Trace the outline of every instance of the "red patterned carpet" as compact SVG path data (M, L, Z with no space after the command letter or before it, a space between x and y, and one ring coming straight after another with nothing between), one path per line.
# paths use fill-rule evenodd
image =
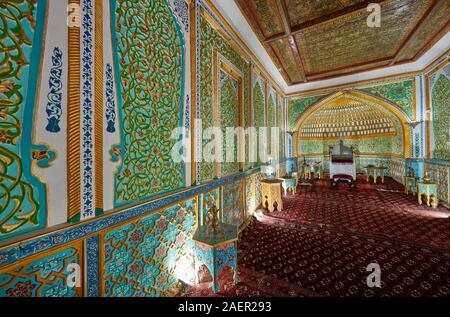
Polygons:
M359 178L357 188L352 189L343 184L334 189L327 180L315 180L309 185L300 185L296 195L285 196L283 211L264 215L242 232L239 243L239 259L240 283L236 286L230 284L232 279L224 274L220 281L229 281L219 292L218 296L450 296L450 227L449 210L443 207L435 209L425 206L418 206L415 197L404 195L402 186L388 177L385 184L367 184ZM381 268L381 288L369 288L365 280L370 273L365 270L369 263L378 263ZM192 287L182 295L188 296L213 296L207 283L197 287Z

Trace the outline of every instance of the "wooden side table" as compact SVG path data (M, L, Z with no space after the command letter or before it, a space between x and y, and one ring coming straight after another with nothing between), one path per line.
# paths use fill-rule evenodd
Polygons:
M294 195L296 192L296 183L297 183L295 178L290 176L284 176L279 178L282 180L282 187L284 191L284 194L287 194L289 189Z
M295 180L295 186L297 189L298 183L298 173L296 172L292 172L291 176L292 174L292 176Z
M279 179L265 179L261 181L262 189L262 197L263 201L262 203L263 207L268 209L270 213L273 212L276 206L277 210L280 211L282 210L282 201L281 186L283 181Z
M427 206L432 206L433 208L437 208L438 204L437 191L437 184L433 182L418 182L417 186L418 194L418 202L420 206L422 203L422 195L426 195L426 200Z
M417 180L419 179L413 176L405 176L405 193L408 195L410 191L414 196L417 192Z
M382 178L381 179L382 184L384 184L384 180L386 167L380 166L366 166L366 177L367 177L366 181L368 182L370 181L370 177L372 176L375 184L378 177Z
M232 225L224 224L220 224L217 232L215 234L211 227L206 225L200 226L195 233L193 239L195 243L195 261L196 283L199 283L198 271L201 266L205 265L211 274L212 278L212 289L215 294L219 291L219 275L222 269L227 265L231 267L234 273L234 280L235 286L238 282L237 267L237 239L238 241L237 227Z
M310 165L306 164L303 164L302 167L302 179L305 180L310 180L311 178L311 169Z
M319 180L320 178L321 180L322 170L323 172L323 167L321 162L317 162L311 166L311 169L314 174L314 177L315 179L317 175Z

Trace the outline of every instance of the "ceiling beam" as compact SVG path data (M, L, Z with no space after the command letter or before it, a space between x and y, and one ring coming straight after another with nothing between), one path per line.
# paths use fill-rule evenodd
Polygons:
M425 12L419 21L405 39L400 46L390 64L390 66L394 65L398 60L405 47L407 47L408 44L415 39L417 35L421 25L432 16L431 13L436 11L440 6L436 4L441 4L446 1L449 1L447 0L434 0L432 4L430 6Z
M287 73L283 66L283 65L279 57L276 53L271 44L266 44L265 46L269 54L269 56L271 56L278 69L282 74L288 84L292 84L293 82L290 77Z
M308 76L309 81L321 80L338 77L351 75L354 74L364 72L381 67L387 67L392 59L392 57L384 57L386 58L381 58L369 61L336 68L314 73ZM384 66L379 66L380 63L384 64ZM360 67L363 66L363 68Z
M259 23L258 20L253 13L253 12L246 0L237 0L237 1L240 6L246 13L244 16L250 20L249 24L254 26L252 29L257 32L257 34L260 39L260 40L264 42L266 37L265 36Z
M301 77L304 82L307 82L306 74L300 52L296 40L292 34L291 29L287 8L285 2L282 0L277 0L276 2L284 28L285 32L288 37L288 42L298 68Z
M368 5L372 3L381 3L387 0L366 0L355 5L344 8L343 9L305 22L290 28L290 34L294 35L300 32L304 29L320 24L344 15L350 14L357 11L367 8ZM279 34L272 36L265 39L266 43L272 42L289 36L286 34ZM285 0L277 0L277 2L282 1L285 6Z

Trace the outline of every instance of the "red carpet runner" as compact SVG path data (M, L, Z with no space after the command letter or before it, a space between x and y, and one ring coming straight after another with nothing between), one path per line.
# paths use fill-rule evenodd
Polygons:
M425 206L418 206L416 198L402 193L403 187L388 177L384 185L367 184L359 178L357 189L351 189L342 184L335 188L326 180L315 180L310 186L300 185L295 196L285 196L283 211L265 215L246 229L241 235L239 243L239 259L240 283L235 287L231 282L232 278L223 274L220 296L450 296L450 226L449 211L442 207L435 209ZM369 288L365 280L369 274L365 268L371 263L378 263L381 268L381 288ZM199 287L193 287L186 291L185 296L213 296L207 285Z

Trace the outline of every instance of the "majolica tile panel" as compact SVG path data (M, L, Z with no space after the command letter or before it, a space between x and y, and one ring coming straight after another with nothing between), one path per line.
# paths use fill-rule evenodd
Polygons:
M238 156L238 141L235 136L233 143L231 138L227 138L227 128L234 128L239 126L239 82L225 72L221 70L219 76L220 81L219 84L220 93L219 108L219 121L222 132L223 141L222 144L222 154L223 163L221 163L221 176L225 176L230 175L239 171L239 165L237 160ZM233 158L227 158L227 153L229 156L232 152Z
M213 78L214 74L213 67L214 50L223 56L235 67L243 74L242 84L243 86L243 108L246 109L249 101L248 96L250 69L250 64L244 58L227 39L223 37L221 33L211 25L205 17L207 13L203 10L200 10L200 57L200 108L203 129L209 128L214 126L214 89ZM201 180L206 181L211 180L214 176L214 164L212 163L203 161L201 164ZM244 124L248 123L248 111L244 111ZM203 140L204 147L210 140Z
M195 199L190 199L180 204L116 228L104 234L102 239L103 269L103 295L116 297L131 296L143 296L148 297L169 295L176 291L180 280L192 283L194 270L193 245L192 239L195 229Z
M83 262L83 253L81 241L61 250L50 252L44 255L12 265L8 268L0 270L0 297L77 297L82 296L83 282L83 273L81 269Z
M440 74L434 82L434 84L431 90L431 98L433 113L432 111L433 117L432 115L433 123L432 121L434 140L434 150L432 154L434 159L450 160L450 150L449 146L450 142L450 111L449 113L450 105L450 79L444 74Z
M228 184L223 187L223 207L222 205L223 213L223 222L228 224L235 225L239 227L245 221L244 217L243 190L243 181L239 179L239 181Z
M123 153L122 164L115 177L115 201L118 206L184 187L184 164L174 162L170 154L176 140L170 138L173 129L182 125L184 78L184 39L171 9L164 0L145 2L133 2L116 0L115 18L116 44L118 57L122 102L120 115Z
M437 183L438 199L447 203L450 203L449 183L449 179L450 167L445 165L436 164L428 163L424 163L424 170L432 180L432 181Z
M38 10L45 11L45 2L41 1L40 5L34 0L17 0L15 1L3 1L0 5L0 26L2 30L0 38L1 51L0 56L2 66L0 70L0 110L2 121L0 128L0 152L1 178L0 199L0 239L6 238L44 227L46 223L46 187L31 174L32 159L45 166L55 155L42 146L37 152L32 150L31 129L34 124L33 116L34 100L29 98L34 92L35 81L31 79L36 76L40 64L39 55L32 61L32 50L40 50L44 14L41 20L37 20ZM34 39L38 39L38 43L34 43ZM38 32L37 26L41 27Z
M317 95L319 96L304 97L296 98L292 98L289 100L288 107L288 112L289 116L288 121L288 130L293 131L298 120L303 111L309 106L315 103L324 97L326 95Z
M361 88L361 90L369 92L375 95L380 96L392 102L397 105L408 115L411 120L415 117L415 109L414 105L416 101L415 100L415 88L414 79L409 80L401 81Z

